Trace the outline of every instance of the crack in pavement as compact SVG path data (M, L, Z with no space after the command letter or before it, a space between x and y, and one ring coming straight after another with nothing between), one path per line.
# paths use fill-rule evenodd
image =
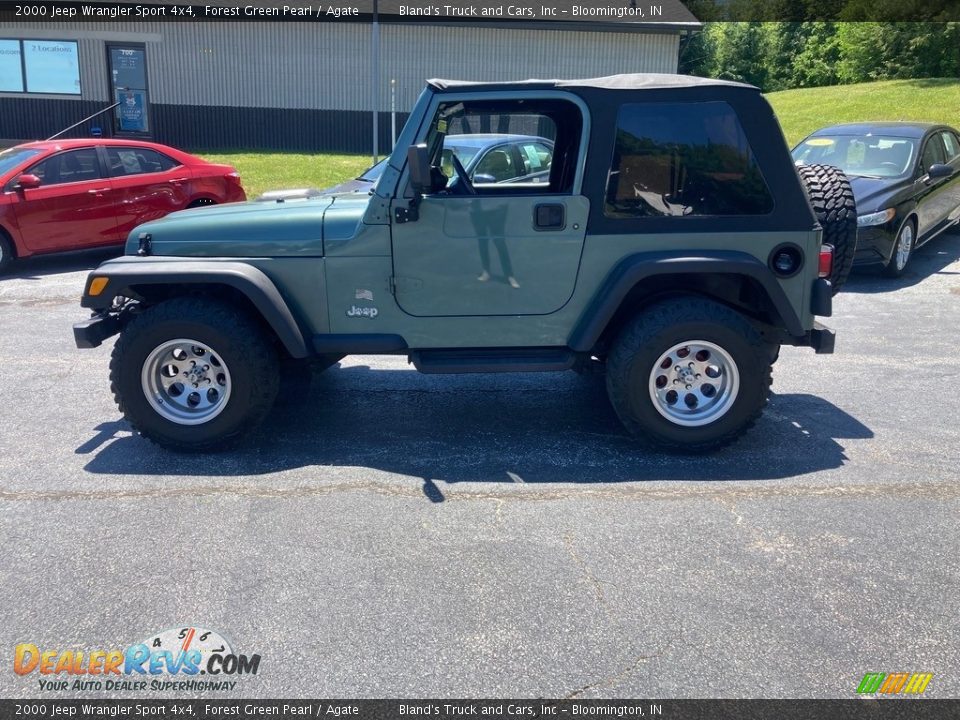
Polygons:
M734 517L736 527L743 529L752 541L748 547L753 550L758 550L768 554L773 553L777 562L786 562L789 554L796 553L796 543L790 541L788 537L782 534L772 538L767 535L759 528L746 522L744 516L737 511L736 505L728 498L718 497L713 500Z
M653 653L636 657L630 664L612 676L605 677L576 689L564 696L565 700L575 699L585 693L595 689L612 686L634 672L642 665L651 660L658 659L670 649L676 640L680 639L683 634L681 629L677 634L676 638L672 638L661 648Z
M729 486L727 481L713 481L720 486L706 486L700 481L668 481L681 483L694 482L699 484L685 487L648 487L655 482L638 480L602 487L595 485L570 487L568 483L526 483L522 484L497 482L498 491L457 488L458 482L444 484L444 502L488 500L539 502L575 499L637 499L686 501L695 500L761 500L767 498L881 498L885 497L954 500L960 498L960 483L935 483L923 485L912 483L849 486L782 486L762 485L757 487ZM0 487L0 502L54 502L84 500L90 501L209 497L213 496L293 499L353 492L370 492L385 496L401 496L423 499L422 478L410 477L409 483L403 484L397 481L349 481L319 485L305 485L286 487L266 487L254 485L213 485L171 488L167 487L106 490L18 490ZM546 489L547 484L568 486L558 489ZM461 484L476 484L485 481L469 481Z
M573 560L580 568L583 575L593 587L599 603L604 606L605 611L609 611L609 606L601 583L614 585L606 581L600 581L593 573L587 564L576 552L573 545L573 536L569 533L563 536L563 543L568 553Z

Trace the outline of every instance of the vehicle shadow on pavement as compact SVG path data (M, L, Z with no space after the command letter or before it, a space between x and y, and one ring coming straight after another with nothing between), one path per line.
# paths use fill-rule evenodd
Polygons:
M7 278L14 278L30 280L39 279L46 276L94 269L106 260L120 256L123 252L123 247L109 247L65 253L35 256L19 260L15 260L6 272L0 276L0 282Z
M840 292L861 293L875 293L890 292L915 285L931 276L940 274L953 275L960 275L959 271L946 269L952 264L960 261L960 233L954 232L950 234L945 234L933 239L916 251L901 278L887 278L881 275L879 268L869 267L855 268Z
M765 415L745 437L730 447L708 456L669 455L643 448L627 435L609 405L602 378L545 374L449 376L425 376L412 371L353 366L332 369L317 377L301 402L276 408L260 430L238 450L207 454L183 455L161 449L131 434L123 421L106 422L75 452L92 456L85 469L91 473L215 477L259 475L297 468L316 468L316 482L343 476L339 468L367 468L421 479L426 497L435 502L442 501L441 485L461 482L562 483L588 484L656 480L755 480L791 477L842 466L847 459L839 440L872 438L872 430L824 399L806 394L773 395Z

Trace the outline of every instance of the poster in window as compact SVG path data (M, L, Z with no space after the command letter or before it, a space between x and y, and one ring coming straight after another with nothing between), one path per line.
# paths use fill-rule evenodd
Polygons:
M81 91L78 56L78 43L68 41L35 40L23 40L23 56L26 73L27 92L34 93L73 94L79 95Z
M147 132L149 129L147 121L147 93L142 90L117 90L117 100L120 104L117 108L118 125L120 132Z
M0 40L0 92L23 92L22 59L20 40Z
M119 124L119 131L124 132L145 133L149 131L146 108L146 92L141 90L118 90L117 99L120 104L117 109Z

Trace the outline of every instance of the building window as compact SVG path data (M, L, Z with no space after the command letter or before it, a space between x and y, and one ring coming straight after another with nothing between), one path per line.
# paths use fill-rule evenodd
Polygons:
M733 108L724 102L635 104L623 104L618 115L615 149L606 192L604 215L613 218L633 218L637 217L763 215L772 212L773 200Z
M78 45L77 41L25 39L0 39L0 92L81 95L81 87L79 70Z

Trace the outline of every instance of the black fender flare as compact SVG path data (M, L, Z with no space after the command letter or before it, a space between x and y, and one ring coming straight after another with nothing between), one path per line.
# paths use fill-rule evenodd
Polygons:
M98 311L109 310L115 297L135 295L133 288L147 286L163 286L218 285L230 287L242 293L252 304L275 333L290 355L295 358L304 358L310 355L303 333L290 309L273 281L258 268L242 262L186 260L162 258L134 259L120 258L103 264L89 275L81 302L82 307ZM94 296L89 293L91 279L108 277L107 287L99 294Z
M638 253L623 258L608 275L569 337L568 346L576 352L588 352L593 349L628 293L644 279L660 275L685 274L726 274L746 276L758 282L767 294L773 306L790 335L803 336L806 331L774 274L765 264L752 255L736 251L704 251L695 255L667 252Z

